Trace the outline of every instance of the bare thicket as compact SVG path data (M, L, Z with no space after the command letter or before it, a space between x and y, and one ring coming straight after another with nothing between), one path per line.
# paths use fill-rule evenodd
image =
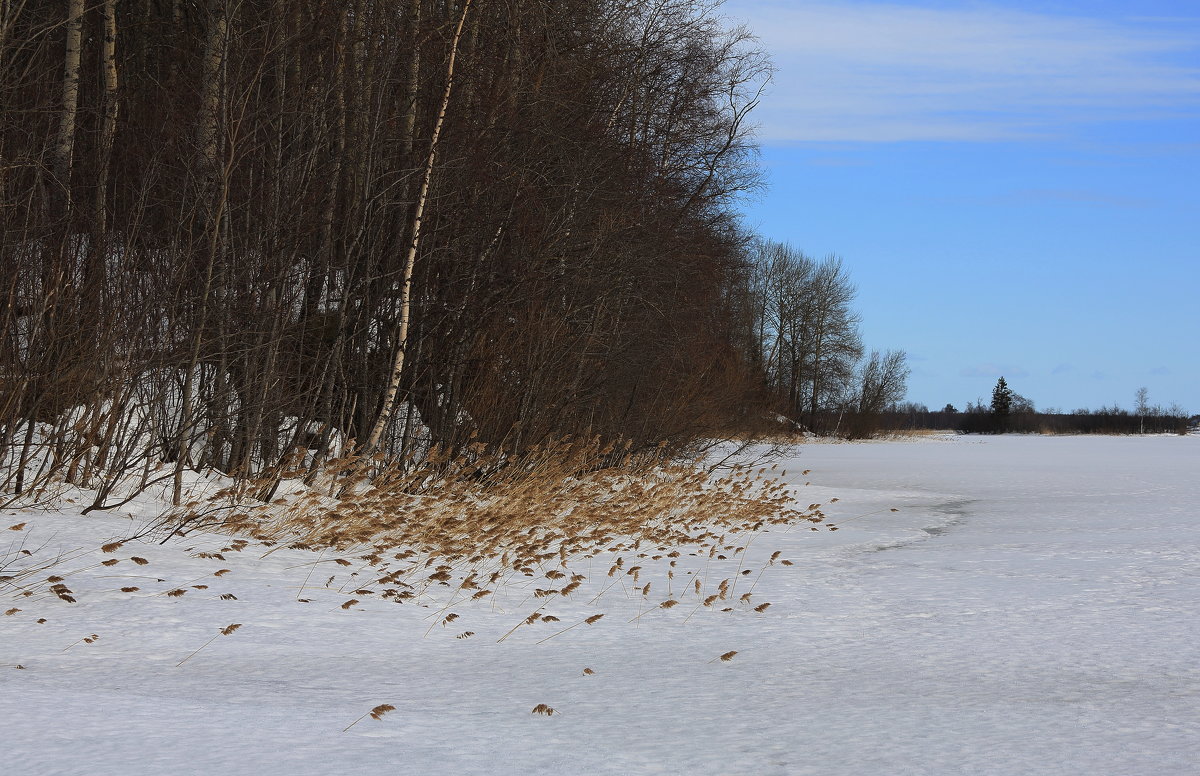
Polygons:
M740 311L746 245L732 212L733 199L759 184L746 122L769 72L745 32L725 30L708 3L692 0L524 2L201 0L197 2L3 0L0 17L0 493L45 495L54 484L88 485L103 509L160 480L180 499L187 470L219 470L272 495L279 481L262 475L301 467L309 477L359 444L391 462L419 461L433 444L456 452L477 444L508 456L563 437L628 441L632 450L685 450L700 438L739 431L762 421L766 392ZM803 383L808 407L827 389Z
M767 398L793 428L854 438L871 436L890 425L883 418L905 397L908 372L904 351L872 352L866 359L859 329L860 318L854 307L855 287L841 258L832 255L818 261L787 244L761 239L749 243L747 270L732 281L730 294L732 314L737 326L735 338L746 355L746 364L764 380Z

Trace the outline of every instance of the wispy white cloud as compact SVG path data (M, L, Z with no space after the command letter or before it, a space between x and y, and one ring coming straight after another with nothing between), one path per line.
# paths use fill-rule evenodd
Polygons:
M1193 26L1168 21L1066 17L986 5L947 9L890 3L733 0L723 7L729 18L747 22L774 57L778 70L772 91L758 112L763 139L770 141L868 141L937 140L978 141L1056 136L1075 123L1165 116L1195 117L1200 109L1200 41Z

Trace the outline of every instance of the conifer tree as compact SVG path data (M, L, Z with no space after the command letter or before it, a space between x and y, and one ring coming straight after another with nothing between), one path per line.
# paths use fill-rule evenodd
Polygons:
M1014 395L1002 375L993 390L991 405L991 413L995 432L1002 433L1007 431L1009 417L1011 412Z

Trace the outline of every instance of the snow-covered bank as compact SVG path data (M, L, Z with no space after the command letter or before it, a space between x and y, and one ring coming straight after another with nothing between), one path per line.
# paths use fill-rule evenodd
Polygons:
M651 595L634 592L628 574L607 575L611 559L595 558L584 588L541 609L553 618L507 632L542 604L534 582L515 582L497 595L466 604L448 590L400 605L356 590L356 558L291 550L234 549L228 537L197 537L183 544L129 544L104 554L95 548L129 532L129 518L5 512L3 538L46 555L86 548L89 554L61 565L73 605L44 587L31 597L4 595L0 629L0 671L6 714L0 733L7 771L24 774L355 773L378 769L407 774L1191 774L1200 744L1200 515L1200 438L991 437L932 441L806 446L787 467L825 509L837 533L777 528L724 560L681 556L674 579L666 579L666 558L647 564ZM749 591L752 600L728 613L698 607L690 586L697 575L708 589L721 579L735 579L732 601ZM342 729L384 702L396 710ZM553 717L530 713L540 703L557 710Z

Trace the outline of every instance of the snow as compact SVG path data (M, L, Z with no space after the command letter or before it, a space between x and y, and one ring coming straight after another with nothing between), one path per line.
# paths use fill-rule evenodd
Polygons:
M534 599L535 580L518 578L475 603L439 586L404 604L353 592L368 572L353 554L230 545L231 537L194 535L162 544L137 540L106 554L99 547L144 525L152 504L123 515L8 510L0 520L2 575L60 552L72 554L36 578L61 574L77 603L64 602L42 585L29 598L0 582L0 624L0 678L6 714L0 732L6 772L24 774L311 774L385 772L430 774L1195 774L1200 741L1200 517L1200 437L1000 437L805 445L786 466L806 497L821 504L837 532L774 528L725 561L681 555L667 608L666 561L638 560L653 591L643 598L627 575L606 576L611 557L573 562L588 581L568 598ZM728 612L698 606L689 574L702 576L706 594L723 578L737 578L734 600L754 586L751 602ZM541 605L561 621L524 625L502 637ZM393 711L345 727L385 702ZM553 716L530 713L539 703L555 709Z

